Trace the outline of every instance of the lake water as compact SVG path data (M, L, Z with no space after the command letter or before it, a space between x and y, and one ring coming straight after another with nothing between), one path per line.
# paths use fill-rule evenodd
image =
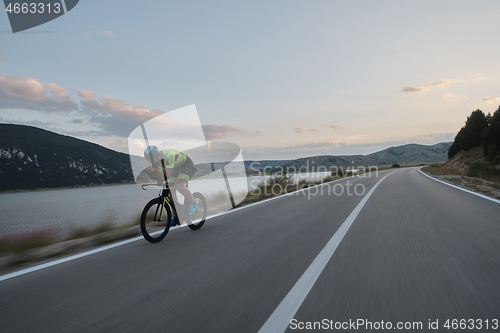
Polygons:
M139 223L140 215L145 204L151 199L158 195L159 189L151 186L151 190L143 191L138 185L128 185L110 186L28 192L0 194L0 237L13 234L21 234L39 231L49 231L62 236L76 229L96 227L105 223L112 225L124 225L134 222ZM201 192L207 197L221 190L220 186L216 186L217 180L212 178L193 182L190 186L191 190ZM266 180L268 176L247 177L247 185L243 178L232 180L231 188L234 193L244 193L246 185L250 189L254 188L260 183ZM329 173L313 173L294 176L294 180L302 179L315 180L325 178Z

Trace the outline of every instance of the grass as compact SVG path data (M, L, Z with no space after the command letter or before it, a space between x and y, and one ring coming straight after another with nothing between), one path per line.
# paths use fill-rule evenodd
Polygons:
M295 183L291 179L291 177L284 177L281 175L271 177L265 182L259 184L257 188L249 192L248 196L237 206L243 206L247 204L253 203L300 190L335 180L347 177L351 174L345 173L345 175L336 175L328 176L320 180L309 181L302 179Z
M472 163L468 170L459 170L441 165L433 165L423 168L423 170L435 176L440 177L449 182L465 188L498 198L498 190L500 190L500 173L498 168L487 162L483 161L477 161Z
M7 268L13 268L20 265L39 260L47 259L69 254L83 248L93 246L98 246L134 236L138 233L139 229L127 231L133 226L136 227L139 225L139 216L126 224L118 226L114 226L109 223L103 223L95 227L89 228L76 228L64 236L54 230L43 230L29 233L8 235L0 238L0 257L5 257L8 259L2 263ZM82 238L82 242L71 242ZM59 247L54 244L64 244L64 246ZM124 232L110 232L122 230ZM0 264L0 270L2 269ZM83 239L88 238L88 240Z
M450 168L443 165L435 164L425 167L423 170L435 175L446 176L469 176L468 181L474 183L480 182L479 178L480 179L496 183L500 186L500 168L491 164L491 163L483 161L476 161L471 164L468 170L458 170L454 168Z
M471 164L467 173L468 177L474 177L484 179L490 181L496 182L500 182L500 168L492 163L485 161L476 161Z
M100 225L92 228L79 228L75 229L72 231L70 233L64 240L71 240L83 238L110 231L114 229L109 223L104 223Z
M466 175L466 171L458 170L450 168L435 164L423 168L423 170L436 175L445 176L462 176Z
M38 248L53 244L57 242L57 237L55 237L55 232L46 230L38 231L22 234L4 236L0 238L0 256L1 256L13 253L20 253L31 249Z

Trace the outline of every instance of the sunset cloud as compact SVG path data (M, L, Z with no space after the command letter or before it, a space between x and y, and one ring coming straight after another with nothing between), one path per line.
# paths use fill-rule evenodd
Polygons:
M215 125L212 124L208 125L202 125L205 136L207 140L211 140L221 138L228 135L236 133L242 133L244 132L235 127L228 125Z
M442 80L425 84L421 84L407 87L404 87L401 91L401 92L410 93L415 93L427 91L433 88L444 86L454 83L460 82L459 80L449 79L442 79Z
M340 123L338 120L337 122L331 123L323 123L324 126L334 129L340 129Z
M10 63L9 59L1 55L0 56L0 60L2 60L8 63Z
M97 125L110 134L121 136L126 136L137 126L159 115L164 114L162 110L150 110L140 104L133 105L129 104L122 100L116 99L106 95L98 99L85 99L81 101L82 112L91 117L91 122ZM91 92L84 92L83 95L89 97L91 96Z
M80 97L87 100L88 99L92 99L96 97L96 94L90 91L82 90L81 89L78 93Z
M0 76L0 109L18 108L49 112L66 112L79 109L77 105L66 92L64 88L52 83L45 83L36 78L28 77L4 76Z
M107 30L103 32L108 36L112 38L116 38L116 37L110 30Z
M484 97L480 100L486 102L487 104L498 103L500 102L500 98L498 97L490 98L492 97Z

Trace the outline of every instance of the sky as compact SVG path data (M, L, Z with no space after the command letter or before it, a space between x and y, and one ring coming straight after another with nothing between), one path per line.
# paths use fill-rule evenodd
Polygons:
M13 35L6 12L0 13L0 122L29 125L93 142L118 151L128 152L127 138L136 127L156 116L195 104L207 139L237 143L240 147L246 160L289 159L309 156L367 154L386 148L409 143L432 144L453 140L470 113L477 109L493 113L500 104L500 46L498 42L500 1L339 1L335 0L235 1L172 1L82 0L69 12L53 21Z

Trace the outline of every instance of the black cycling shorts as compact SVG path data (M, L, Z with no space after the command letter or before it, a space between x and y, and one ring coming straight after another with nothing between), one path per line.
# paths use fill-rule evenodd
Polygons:
M170 184L174 184L177 179L183 179L187 181L190 180L193 175L197 170L194 166L193 162L189 156L186 156L186 161L182 164L173 168L172 172L168 180Z

